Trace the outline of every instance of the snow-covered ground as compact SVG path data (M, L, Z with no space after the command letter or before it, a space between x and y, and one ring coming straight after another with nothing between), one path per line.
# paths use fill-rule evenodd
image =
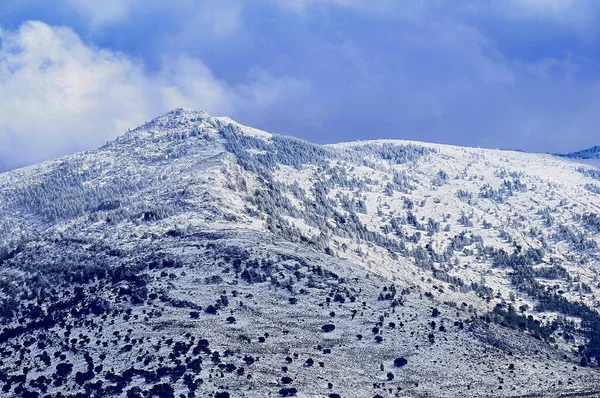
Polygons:
M120 397L149 391L166 382L176 395L199 396L229 392L234 396L287 396L295 387L297 396L524 396L558 396L579 391L594 394L598 376L592 368L579 368L579 361L594 362L589 337L581 327L581 319L592 320L598 307L598 265L600 172L592 165L555 156L394 140L367 141L320 146L240 125L227 118L214 118L202 112L175 110L131 131L99 149L0 174L0 309L5 323L0 334L3 353L1 379L7 394L22 395L18 387L42 376L54 380L44 388L52 396L102 388ZM177 352L203 338L212 344L195 355ZM393 285L403 304L380 298ZM124 381L118 378L131 367L160 374L136 373ZM36 357L61 351L45 368ZM57 363L74 364L73 370L61 377ZM213 349L223 357L229 348L231 361L211 359ZM408 359L408 365L397 368L392 364L398 355ZM569 303L584 303L586 311L575 314ZM323 324L336 324L333 332L323 333ZM93 376L84 353L92 356ZM262 358L248 365L243 357ZM7 377L26 375L10 384ZM290 297L298 299L300 305L289 305ZM210 305L218 309L214 314L205 312ZM432 317L432 308L440 309L441 315ZM77 341L63 341L66 334Z

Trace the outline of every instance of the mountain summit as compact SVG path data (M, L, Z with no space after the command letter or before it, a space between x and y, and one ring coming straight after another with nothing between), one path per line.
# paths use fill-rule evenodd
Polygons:
M323 145L261 131L201 112L177 109L130 131L101 148L0 174L0 387L6 396L239 397L290 396L318 397L593 396L599 393L600 331L598 266L600 170L556 156L391 140Z

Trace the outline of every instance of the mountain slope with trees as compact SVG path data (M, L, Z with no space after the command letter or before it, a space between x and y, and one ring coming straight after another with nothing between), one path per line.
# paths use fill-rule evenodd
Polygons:
M6 396L121 396L125 397L178 396L249 397L278 396L369 397L422 396L592 396L599 393L600 330L598 264L600 171L593 166L547 155L390 140L318 145L290 137L267 133L201 112L178 109L144 124L99 149L0 174L0 387Z

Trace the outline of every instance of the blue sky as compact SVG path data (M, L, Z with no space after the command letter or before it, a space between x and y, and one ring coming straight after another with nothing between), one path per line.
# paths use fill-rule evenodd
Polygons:
M126 0L3 0L0 5L0 169L6 169L97 146L133 127L172 108L185 107L231 117L245 124L322 143L375 138L400 138L485 147L557 152L579 149L600 144L597 128L600 124L600 23L600 2L589 0L225 0Z

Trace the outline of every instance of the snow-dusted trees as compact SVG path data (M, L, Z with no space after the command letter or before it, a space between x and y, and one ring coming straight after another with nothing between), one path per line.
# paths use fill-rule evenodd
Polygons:
M100 170L94 170L84 169L81 164L76 161L66 161L59 164L48 173L40 178L40 182L22 187L16 196L19 205L23 206L26 210L36 213L48 220L56 220L79 216L87 212L102 211L113 211L128 203L129 196L153 183L153 177L136 179L126 175L116 175L106 179L102 183L90 182L100 175Z
M594 168L586 167L578 167L577 170L579 172L587 177L592 178L598 180L600 180L600 170Z
M527 185L523 183L519 178L513 178L512 180L504 179L501 186L497 189L492 187L489 183L485 183L480 189L479 197L489 199L497 203L505 203L506 199L514 195L518 192L526 192L528 189Z
M600 195L600 186L596 184L585 184L584 188L589 191L593 193L598 194Z
M583 252L592 249L597 249L597 244L595 240L590 237L584 232L579 230L572 226L562 224L558 226L556 231L551 237L557 241L565 241L569 243L576 251Z
M449 178L447 173L443 170L439 170L436 174L431 183L435 186L441 186L445 184L448 180Z
M593 231L597 233L600 232L600 216L596 213L591 212L589 213L585 213L581 215L581 219L582 223Z
M352 148L351 153L349 150L349 156L356 158L363 158L367 155L372 156L376 156L393 164L404 164L418 159L430 153L434 152L434 150L426 147L412 144L403 145L388 143L378 143L374 144L369 144L359 145Z

